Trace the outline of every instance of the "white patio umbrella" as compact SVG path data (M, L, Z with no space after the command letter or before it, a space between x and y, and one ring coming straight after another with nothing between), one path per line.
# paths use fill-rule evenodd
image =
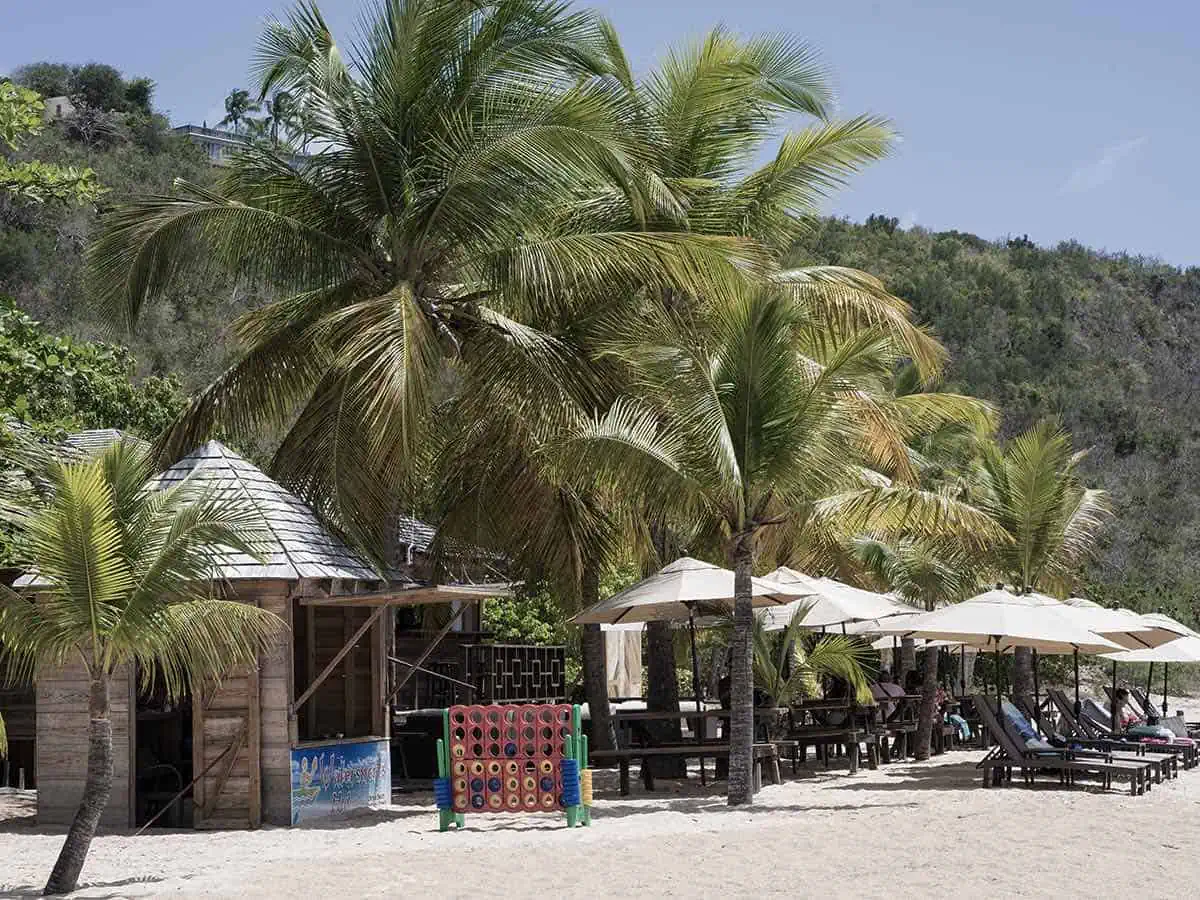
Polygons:
M702 699L695 635L695 617L733 610L735 572L689 557L682 557L640 582L582 611L570 620L575 624L618 625L652 621L687 621L690 629L693 679L698 710ZM784 605L807 593L799 586L785 587L764 579L752 578L752 602L755 607Z
M1063 601L1066 612L1090 630L1130 650L1138 650L1155 647L1173 641L1191 630L1161 614L1142 616L1130 610L1106 608L1086 598L1074 597Z
M894 596L853 587L830 578L815 578L786 567L780 567L764 577L771 582L802 592L803 599L769 610L764 615L767 630L781 630L787 626L798 607L805 605L810 608L802 621L805 628L817 628L846 625L855 622L879 619L902 613L915 613L921 611L904 603Z
M1168 712L1168 680L1170 663L1189 663L1200 662L1200 634L1164 614L1155 613L1138 616L1143 622L1151 622L1164 629L1174 628L1184 632L1173 640L1153 647L1105 654L1113 663L1113 687L1115 696L1116 678L1116 666L1118 662L1149 663L1147 679L1147 700L1151 691L1154 664L1162 662L1163 666L1163 693L1162 712L1165 717Z
M951 642L994 652L997 657L997 674L999 670L999 654L1017 647L1028 647L1044 653L1102 653L1123 649L1118 645L1078 624L1062 610L1062 602L1037 594L1017 594L998 588L980 594L965 601L915 616L907 616L892 626L885 626L885 632Z

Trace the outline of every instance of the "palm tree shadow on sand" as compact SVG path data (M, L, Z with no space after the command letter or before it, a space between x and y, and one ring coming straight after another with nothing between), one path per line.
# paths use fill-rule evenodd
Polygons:
M81 882L76 889L76 895L87 900L114 900L118 898L128 896L126 892L119 890L114 890L104 893L93 893L99 889L115 889L129 886L155 884L165 879L155 876L134 876L128 878L111 881L97 881ZM9 898L42 897L44 885L11 885L0 883L0 899Z

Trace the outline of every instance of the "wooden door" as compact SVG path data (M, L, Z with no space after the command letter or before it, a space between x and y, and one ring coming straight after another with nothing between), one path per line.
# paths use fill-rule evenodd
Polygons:
M261 823L261 774L259 681L257 667L237 673L214 688L209 688L193 704L193 761L195 775L203 774L194 787L194 822L196 828L257 828Z

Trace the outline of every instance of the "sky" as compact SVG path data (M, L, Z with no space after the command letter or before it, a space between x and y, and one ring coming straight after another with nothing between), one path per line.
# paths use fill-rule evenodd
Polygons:
M837 87L839 115L873 112L890 117L903 137L892 157L869 168L829 202L827 212L860 221L873 212L898 217L905 226L968 231L990 239L1026 234L1044 246L1072 238L1097 249L1155 256L1177 265L1200 265L1195 210L1200 209L1198 86L1200 82L1200 5L1190 0L963 0L954 3L925 0L724 0L594 0L589 4L615 21L635 68L645 71L672 44L699 37L719 22L742 34L788 31L820 49ZM0 73L35 60L109 62L129 76L147 75L157 82L156 104L176 122L219 122L228 90L248 85L248 58L265 17L288 9L277 0L183 0L21 2L1 0ZM320 6L344 44L351 39L363 0L327 0Z

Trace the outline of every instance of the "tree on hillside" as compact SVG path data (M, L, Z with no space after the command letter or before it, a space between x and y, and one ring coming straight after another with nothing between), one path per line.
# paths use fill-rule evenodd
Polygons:
M259 512L239 499L200 489L189 480L160 492L143 489L155 471L145 450L121 441L90 461L67 465L51 460L40 470L53 496L44 508L20 511L0 506L5 518L22 532L36 579L37 600L0 585L0 663L8 677L27 682L42 670L82 661L90 678L88 766L82 800L45 889L47 895L73 892L111 790L113 777L113 741L109 685L116 672L135 665L145 685L159 682L173 699L185 695L239 666L256 664L258 654L284 624L275 615L248 604L214 598L211 577L225 547L256 556L264 533Z
M234 132L239 132L241 123L246 120L248 113L260 110L259 104L254 102L246 89L236 88L225 97L224 105L227 115L220 121L219 125L232 125Z
M289 90L305 104L322 151L295 168L268 147L251 148L228 169L215 192L180 182L173 197L145 197L114 206L90 252L92 284L117 321L132 326L146 300L160 294L191 260L261 279L285 297L248 315L236 327L247 351L227 373L197 397L164 441L167 457L220 426L237 435L287 427L272 470L367 547L379 547L410 462L418 457L432 404L444 395L448 369L477 367L481 378L521 378L530 390L573 391L586 403L590 386L567 346L524 324L535 317L570 321L574 303L643 286L692 294L732 291L763 259L759 249L740 239L614 225L591 217L595 197L627 196L644 221L659 200L637 180L635 149L620 121L623 99L604 78L610 70L602 31L593 15L529 0L482 8L453 2L396 2L381 5L351 71L316 8L302 5L286 23L273 23L259 43L261 90Z
M68 92L72 99L81 101L101 111L126 111L126 85L119 71L111 66L99 63L89 63L74 68L69 79Z
M0 196L7 195L20 201L42 203L50 201L79 204L94 202L104 192L91 169L52 165L37 160L25 161L11 161L0 154ZM39 94L8 81L0 81L0 149L18 150L25 138L39 133L43 127L43 106Z
M12 73L12 81L44 97L66 96L69 92L72 67L63 63L39 62L21 66Z

